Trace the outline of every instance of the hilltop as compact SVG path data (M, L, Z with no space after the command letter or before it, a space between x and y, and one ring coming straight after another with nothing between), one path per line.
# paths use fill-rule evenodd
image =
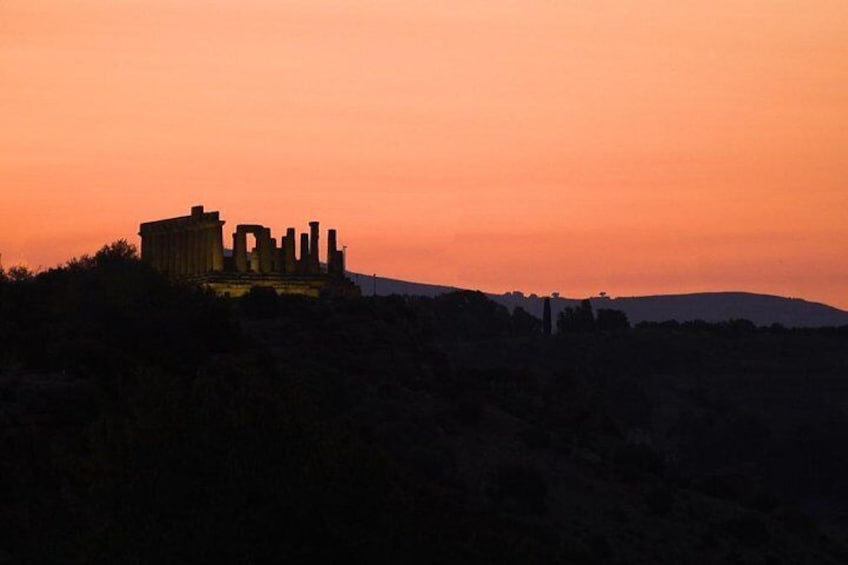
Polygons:
M0 563L258 563L331 561L373 563L803 563L822 565L848 562L845 485L848 393L843 370L848 364L845 330L788 330L738 325L655 326L543 336L538 320L519 310L512 312L478 292L453 292L433 298L400 296L318 300L255 289L240 299L223 298L191 286L170 283L126 251L106 248L96 255L34 277L0 279Z

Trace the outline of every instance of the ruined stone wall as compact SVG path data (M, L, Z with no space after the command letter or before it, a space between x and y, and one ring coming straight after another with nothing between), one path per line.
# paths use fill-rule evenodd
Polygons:
M299 257L296 253L297 234L295 228L289 227L278 245L269 228L258 224L239 224L233 234L233 250L231 258L224 259L222 227L225 222L219 219L219 212L204 212L203 206L193 206L190 215L157 221L142 223L140 228L142 259L172 278L193 279L221 292L235 296L245 293L251 286L271 286L281 293L314 295L325 294L358 295L358 288L345 277L344 252L337 249L337 233L335 229L328 230L326 267L322 267L319 255L319 221L309 221L309 232L300 234ZM247 247L248 235L253 235L257 246L250 251ZM351 284L357 292L349 290Z

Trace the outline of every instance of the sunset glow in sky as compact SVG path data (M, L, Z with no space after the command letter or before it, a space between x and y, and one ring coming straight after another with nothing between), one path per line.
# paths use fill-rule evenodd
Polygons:
M548 1L84 0L0 0L0 251L5 267L17 263L49 267L123 237L135 242L139 222L187 214L194 203L222 212L226 242L236 223L263 223L280 236L289 224L304 229L311 218L338 229L340 244L347 244L349 270L499 292L514 290L579 297L605 291L614 296L739 289L806 298L848 309L848 1Z

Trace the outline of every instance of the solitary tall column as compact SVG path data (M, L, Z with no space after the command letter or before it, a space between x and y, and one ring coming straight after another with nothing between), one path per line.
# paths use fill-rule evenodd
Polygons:
M309 273L316 274L320 273L319 246L319 221L309 221L310 231L310 243L309 266Z
M328 229L328 236L327 259L327 270L329 275L338 275L339 268L338 261L337 238L337 233L335 229Z
M300 240L300 259L298 265L298 271L302 273L309 273L309 234L305 233L301 233Z
M295 250L296 242L296 232L294 227L288 227L286 233L284 247L284 258L285 262L284 269L286 273L295 273L297 270Z

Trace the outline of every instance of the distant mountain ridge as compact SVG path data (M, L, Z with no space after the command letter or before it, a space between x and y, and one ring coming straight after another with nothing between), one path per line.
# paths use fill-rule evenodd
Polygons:
M848 312L828 305L799 299L746 292L713 292L609 298L605 297L590 297L593 309L610 308L624 311L631 322L676 320L680 321L699 320L717 322L732 319L748 319L760 326L778 323L788 327L812 327L848 325ZM354 282L360 285L364 296L375 294L382 296L393 294L431 296L463 289L451 286L420 283L383 277L377 277L355 273L348 273ZM537 317L541 317L543 297L514 292L503 294L486 293L490 298L512 310L519 306ZM550 300L554 318L565 308L579 303L581 299L555 297Z

